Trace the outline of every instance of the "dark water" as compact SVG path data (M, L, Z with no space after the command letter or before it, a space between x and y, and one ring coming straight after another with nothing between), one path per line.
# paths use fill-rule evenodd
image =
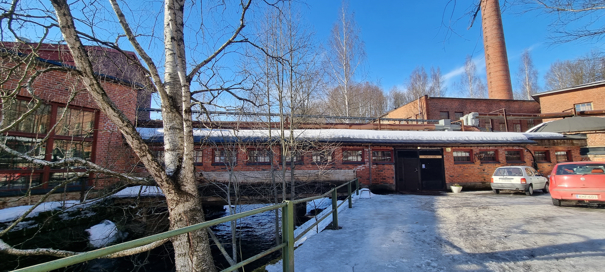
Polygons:
M150 216L145 216L145 222L140 222L140 211L121 209L110 211L96 208L95 218L87 220L83 219L63 226L59 221L53 224L45 223L49 230L45 233L35 235L36 239L24 239L24 237L31 237L29 232L17 233L11 239L5 240L10 244L23 244L24 248L44 247L63 248L67 250L80 251L91 250L85 229L101 221L100 218L111 220L119 220L114 222L129 234L124 241L138 238L166 230L167 226L166 213L161 208L151 212ZM175 271L173 258L174 252L169 242L151 251L131 256L113 259L99 259L62 269L57 271L92 271L96 272L107 271L138 271L161 272ZM240 255L238 261L251 257L276 245L275 222L275 212L271 211L243 218L237 221L236 233L237 243L237 251ZM20 267L24 267L55 259L50 257L16 257L0 253L0 271L8 271ZM211 228L214 232L227 252L231 255L231 223L224 223ZM279 251L267 256L244 267L246 271L251 271L281 256ZM230 266L211 239L212 248L215 264L219 270ZM212 211L206 211L209 220L229 215L228 211L216 208ZM265 206L264 204L238 205L236 212L242 212ZM57 245L55 241L64 241L63 245Z

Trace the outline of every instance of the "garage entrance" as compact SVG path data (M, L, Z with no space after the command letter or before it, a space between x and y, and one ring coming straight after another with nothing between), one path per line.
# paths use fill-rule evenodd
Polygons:
M443 154L441 149L418 149L414 150L396 150L396 174L396 188L398 192L433 191L446 190L444 171Z

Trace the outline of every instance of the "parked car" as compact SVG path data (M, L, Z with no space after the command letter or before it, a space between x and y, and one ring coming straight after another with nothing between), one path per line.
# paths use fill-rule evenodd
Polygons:
M569 200L580 201L588 203L594 203L605 204L605 163L601 162L567 162L555 165L550 176L550 188L553 205L560 206L562 200Z
M499 194L501 190L509 190L525 192L525 194L529 196L533 195L535 189L541 190L545 193L548 193L549 189L548 184L548 179L542 175L533 168L528 166L506 166L504 167L500 167L496 169L491 179L491 187L494 193Z

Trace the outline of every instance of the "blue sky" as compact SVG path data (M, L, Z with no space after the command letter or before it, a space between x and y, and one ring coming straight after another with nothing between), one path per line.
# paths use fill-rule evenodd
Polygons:
M365 44L366 58L363 70L356 79L380 83L386 93L395 85L403 86L413 69L423 65L428 72L431 66L439 67L446 79L447 96L459 96L453 83L457 82L466 56L471 55L476 62L479 74L484 78L485 74L480 14L471 29L467 30L470 23L470 16L465 14L469 11L473 1L458 1L456 8L447 0L419 1L397 1L393 0L377 1L356 0L349 3L349 11L354 13L361 37ZM551 44L549 40L550 30L548 26L554 17L535 11L524 13L522 7L506 7L502 15L513 88L517 86L515 81L519 65L520 56L525 49L529 49L538 73L540 86L544 87L543 78L551 63L557 60L574 59L585 55L592 50L604 48L602 43L592 41L576 42L557 45ZM313 28L318 42L325 44L339 13L341 1L309 0L301 11L304 17ZM448 31L446 27L451 27L453 31Z

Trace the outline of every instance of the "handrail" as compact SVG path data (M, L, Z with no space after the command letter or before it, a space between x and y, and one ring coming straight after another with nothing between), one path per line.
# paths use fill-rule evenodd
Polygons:
M340 205L336 205L337 190L348 185L348 194L345 200L349 200L349 208L352 208L352 199L351 184L355 182L356 194L359 195L359 180L356 178L335 188L324 194L319 196L284 202L220 218L189 226L156 234L130 241L83 253L28 267L15 270L21 272L25 271L29 272L48 271L65 267L101 257L118 252L146 245L157 241L166 239L193 231L235 220L252 215L282 208L282 243L272 248L240 262L225 269L222 271L232 271L261 258L278 250L282 249L283 267L285 271L294 271L294 243L325 219L331 214L333 215L332 229L338 229L337 209L344 204L344 200ZM300 203L322 198L331 194L332 196L332 209L325 215L301 233L296 237L294 237L294 205Z

